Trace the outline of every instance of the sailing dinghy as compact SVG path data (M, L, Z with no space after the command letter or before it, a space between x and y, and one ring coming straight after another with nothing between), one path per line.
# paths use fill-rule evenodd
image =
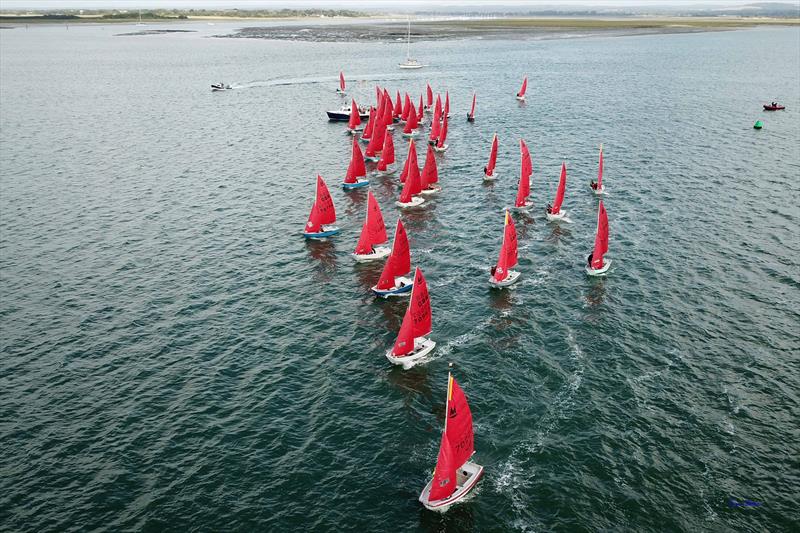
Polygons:
M415 271L411 297L396 341L392 349L386 352L387 359L394 364L401 365L407 370L416 365L421 359L435 348L436 343L425 336L432 332L431 321L431 307L427 284L421 270L418 266Z
M363 129L364 127L358 111L358 108L354 99L352 99L351 108L351 113L349 118L347 131L351 134L355 134L358 131Z
M398 219L391 252L377 284L370 289L377 295L384 298L409 294L413 286L413 280L407 277L411 269L409 240L401 220Z
M346 88L345 79L342 71L340 71L339 80L339 86L336 91L338 94L343 95L345 94Z
M353 255L354 259L359 262L378 260L387 257L391 251L388 247L375 245L383 244L388 241L384 222L379 205L372 192L369 190L366 217L360 237Z
M505 213L504 234L497 264L493 268L489 280L489 284L495 288L502 288L507 287L518 281L521 273L511 269L517 264L518 258L518 247L517 236L515 226L512 218L507 210Z
M369 180L366 179L366 169L363 155L356 139L353 137L351 160L348 167L347 172L342 185L345 190L351 190L367 186L369 185Z
M465 395L453 377L449 373L445 415L445 423L436 466L433 476L421 493L419 500L427 509L444 513L453 505L463 500L475 487L483 474L483 467L470 460L474 453L474 432L471 412Z
M529 150L525 142L521 138L520 143L521 164L520 179L518 185L518 190L514 208L517 210L524 210L533 206L533 202L529 200L530 192L530 177L532 174L532 164Z
M371 106L369 111L368 120L366 125L360 137L360 141L365 144L369 142L373 134L375 127L375 118L376 112L375 108Z
M426 113L430 113L432 109L433 101L433 93L429 83L426 83L426 102L424 110Z
M442 153L447 150L448 146L445 142L446 140L448 129L448 119L446 114L444 117L443 123L440 134L433 148L437 153Z
M403 208L413 208L423 204L425 200L419 195L421 192L421 179L419 170L416 150L413 138L409 144L409 150L406 162L408 169L407 174L399 200L395 202L397 206Z
M467 121L470 122L474 122L475 118L474 114L475 112L476 98L476 93L473 93L472 105L470 111L467 115Z
M558 221L563 220L569 223L569 219L565 219L567 212L561 209L564 197L566 184L566 175L567 177L565 161L562 164L559 182L554 202L552 206L548 205L546 211L546 216L548 221Z
M595 242L593 252L588 256L586 270L587 274L591 276L605 276L611 266L612 260L603 258L608 251L609 235L609 228L607 214L606 210L601 199L599 203L598 219Z
M386 133L383 146L381 151L381 155L377 165L377 171L380 173L385 175L394 173L396 169L394 165L395 161L395 152L392 135Z
M498 140L496 132L493 137L488 165L484 167L484 181L492 181L497 178L497 174L495 171L498 149Z
M376 110L375 117L375 126L364 153L364 158L368 161L377 162L380 158L380 152L382 148L387 130L387 126L390 119L385 113L379 110Z
M528 80L527 76L526 76L523 81L520 91L516 94L516 99L519 101L525 101L525 95L527 88Z
M428 143L432 145L436 143L440 135L441 127L441 105L440 100L437 94L437 104L434 110L431 124L431 128L428 140Z
M425 163L421 175L421 190L420 194L425 195L436 194L443 189L437 184L438 180L438 171L433 147L428 144L428 149Z
M340 229L333 225L336 220L336 215L333 201L326 184L319 174L317 177L315 201L313 205L306 225L304 229L303 236L309 239L322 239L339 233Z
M590 181L590 186L593 191L596 195L601 195L605 193L605 189L602 182L603 174L604 161L603 156L603 147L601 143L600 148L598 167L598 176L597 181Z
M405 126L402 132L403 137L409 138L419 136L419 129L418 131L419 124L416 111L414 110L413 105L410 105L410 109L405 124ZM406 94L406 101L410 103L410 100Z

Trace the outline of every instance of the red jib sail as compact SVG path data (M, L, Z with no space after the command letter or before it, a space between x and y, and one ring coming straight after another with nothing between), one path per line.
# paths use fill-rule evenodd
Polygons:
M520 91L517 96L524 97L527 89L528 80L527 76L526 76L523 81Z
M446 94L444 108L443 113L443 117L446 119L449 114L450 104L449 95L449 91L447 91Z
M607 214L606 210L601 199L599 206L597 229L592 259L591 267L594 269L598 269L602 268L604 260L603 259L604 254L608 251L609 235L609 228Z
M496 165L498 149L498 140L496 132L493 137L489 161L485 172L487 176L492 176Z
M448 399L446 409L445 433L452 447L455 467L459 468L474 454L474 439L472 415L465 394L454 378L450 376L448 391Z
M426 86L426 104L429 108L433 103L433 93L431 87L429 83L427 83Z
M377 169L382 172L387 170L388 166L395 162L395 153L392 135L386 133L380 159L377 165Z
M554 202L552 206L552 213L555 214L559 213L563 202L565 191L566 183L566 179L567 175L565 161L562 164L558 188L556 194Z
M407 118L405 126L402 133L409 134L414 130L417 129L418 125L417 115L412 106Z
M438 181L438 171L434 151L431 145L428 145L427 155L421 175L421 187L424 191L430 185Z
M532 174L532 162L529 150L524 140L520 140L521 162L521 170L522 174L529 178Z
M409 145L409 150L407 158L408 168L406 179L400 197L400 203L407 203L411 202L412 196L417 195L421 192L421 183L418 165L417 155L414 142L412 140Z
M411 297L393 352L394 356L404 356L414 351L414 339L430 334L432 328L430 299L426 282L421 270L418 266L415 271L414 280Z
M417 120L418 122L422 121L423 116L424 112L423 101L423 97L421 93L420 96L417 111Z
M438 115L441 119L442 113L442 104L440 94L436 94L436 101L434 110Z
M441 124L440 120L441 118L441 114L438 108L434 112L431 124L431 129L429 137L429 141L436 141L440 134Z
M409 95L405 92L404 99L401 114L401 120L407 120L412 107Z
M346 176L343 183L352 184L357 182L357 178L366 176L366 169L362 152L355 137L353 139L351 160L348 167Z
M400 219L398 219L391 253L385 265L380 278L376 286L378 290L388 290L394 288L395 284L395 277L402 276L408 273L411 269L410 254L410 249L407 235L403 225Z
M471 108L469 115L470 118L474 118L475 109L476 103L476 93L473 93L473 96Z
M339 82L341 92L345 90L345 79L342 71L340 71Z
M378 203L371 191L369 191L366 219L362 228L361 235L355 250L355 253L360 255L372 253L372 248L374 245L381 244L387 241L385 226L381 211Z
M598 171L597 188L599 191L602 187L603 168L604 164L603 153L603 148L601 143L599 156Z
M353 98L351 105L351 111L349 120L348 125L348 129L353 130L361 124L360 116L357 105Z
M405 183L407 179L409 170L410 162L410 158L407 157L404 163L403 169L402 169L400 177L400 181L401 183Z
M399 90L397 90L396 95L396 100L394 105L393 114L396 117L400 117L400 116L402 112L402 103L400 94Z
M457 487L456 482L456 473L458 466L454 458L454 451L446 433L443 432L436 466L429 496L429 501L435 501L442 500L451 496L455 491Z
M371 106L370 108L368 121L366 126L364 130L361 135L362 139L370 139L372 135L375 125L375 108Z
M517 264L517 236L513 220L510 216L507 210L505 216L504 234L503 241L499 255L494 276L496 281L503 281L508 276L509 270Z
M335 209L332 198L322 177L318 174L317 180L315 201L310 214L306 227L306 233L319 233L322 229L322 225L335 223L336 217Z
M437 143L437 148L444 148L448 130L448 119L446 113L443 120L443 125Z
M530 176L532 172L532 165L529 152L524 140L520 140L521 168L517 194L515 202L515 207L524 207L526 203L527 199L530 194Z

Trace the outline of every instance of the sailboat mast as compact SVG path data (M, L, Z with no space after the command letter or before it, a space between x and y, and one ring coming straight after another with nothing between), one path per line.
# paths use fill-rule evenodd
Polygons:
M410 59L410 17L409 15L408 22L407 41L407 59Z
M444 431L446 434L447 426L447 421L449 414L449 401L451 396L452 390L452 376L451 372L448 372L448 382L446 402L445 417Z

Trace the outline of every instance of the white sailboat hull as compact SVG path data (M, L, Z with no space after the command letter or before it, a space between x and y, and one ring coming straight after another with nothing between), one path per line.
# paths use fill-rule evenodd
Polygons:
M449 145L445 144L441 147L435 146L433 146L433 150L438 153L442 153L446 151L447 150Z
M566 217L567 212L566 211L562 209L557 213L556 214L550 213L546 213L546 217L548 221L560 221L565 219Z
M399 201L399 200L394 203L401 208L412 208L417 207L424 203L425 199L419 196L412 196L411 202L405 203Z
M419 497L419 501L429 510L444 513L453 505L458 503L466 497L476 486L483 474L483 467L470 461L466 461L457 471L457 478L459 473L467 476L450 497L440 500L430 501L430 495L433 479L430 480L423 490Z
M605 194L605 187L603 186L597 189L592 189L595 195L601 195Z
M410 296L413 285L413 279L401 276L394 279L395 286L390 289L385 290L377 289L377 285L370 288L376 295L386 299L393 296Z
M369 254L351 254L357 262L366 262L384 259L391 253L391 249L387 247L375 247L374 252Z
M512 210L519 211L526 211L530 209L530 208L534 206L534 202L527 200L524 204L523 206L515 206L511 208Z
M507 277L504 280L497 282L493 276L488 279L489 283L492 287L501 289L509 286L517 282L522 274L518 271L510 270Z
M592 276L605 276L607 273L612 263L612 260L604 258L602 267L598 269L594 269L589 266L586 267L586 271L587 275Z
M419 337L414 339L414 351L407 355L399 357L393 354L393 348L386 352L386 357L392 364L401 365L404 370L408 370L417 364L420 360L431 352L432 352L436 345L436 343L430 339L425 337Z
M487 181L487 182L496 180L498 176L498 174L495 170L491 176L484 174L483 181Z
M437 185L431 184L428 189L423 189L420 194L425 195L432 195L441 192L442 188L442 187Z

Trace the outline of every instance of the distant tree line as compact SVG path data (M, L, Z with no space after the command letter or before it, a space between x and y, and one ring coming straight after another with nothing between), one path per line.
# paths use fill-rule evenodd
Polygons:
M367 13L344 9L290 9L268 10L224 9L215 10L205 9L157 9L157 10L141 10L141 18L150 20L157 19L187 19L191 17L226 17L249 18L279 18L302 17L354 17L367 16ZM139 18L139 10L75 10L71 9L58 11L32 10L23 12L7 10L0 11L0 19L8 20L25 18L43 20L72 20L84 18L98 18L114 20Z

